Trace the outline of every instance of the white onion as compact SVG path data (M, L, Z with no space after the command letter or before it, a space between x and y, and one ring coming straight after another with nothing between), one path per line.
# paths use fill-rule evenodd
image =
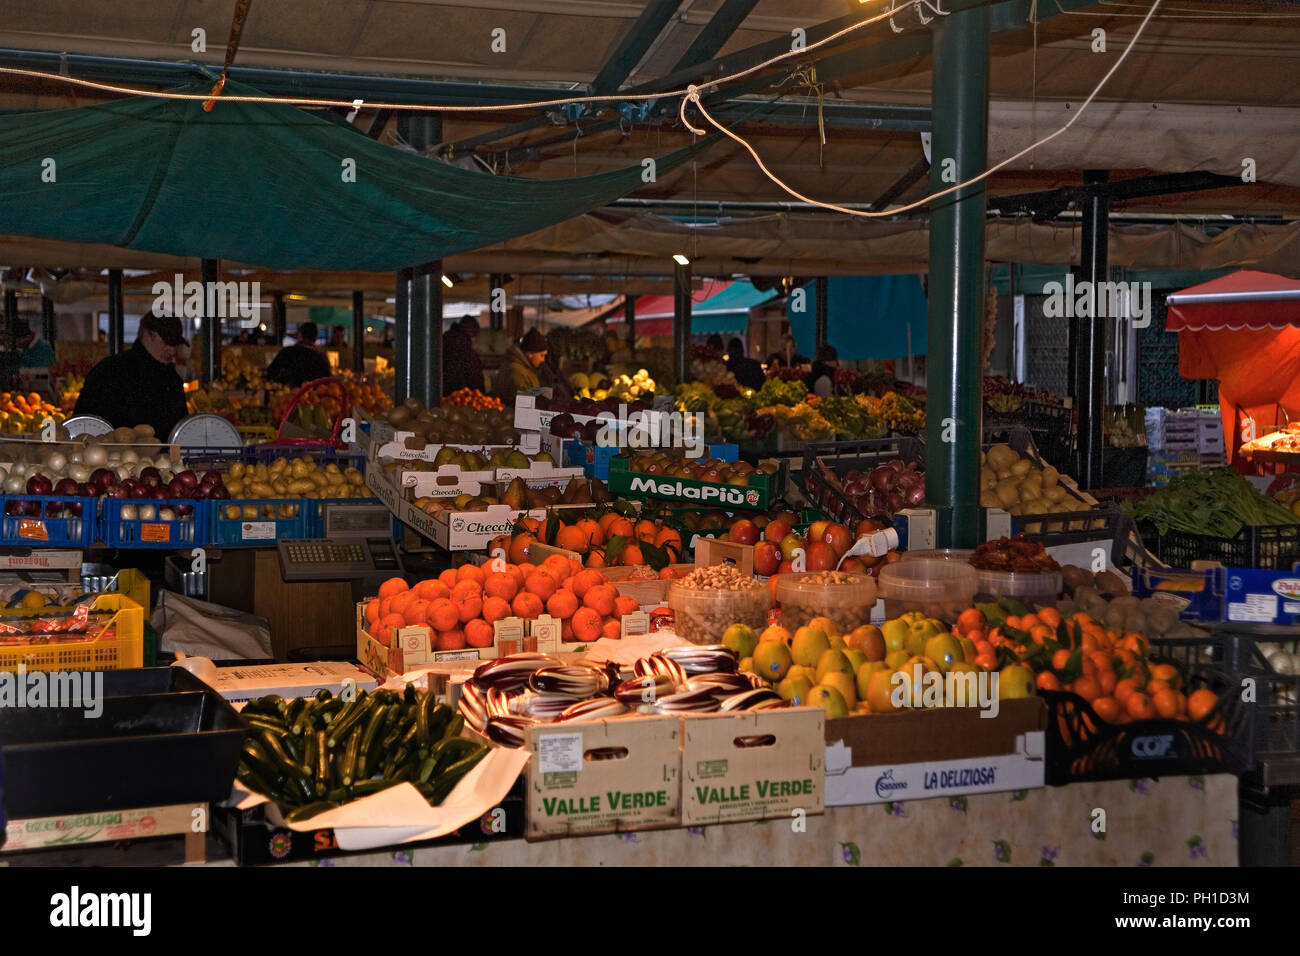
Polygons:
M10 474L14 476L24 476L27 472L28 466L25 461L18 461L13 464Z
M158 519L165 521L173 521L178 518L174 509L170 507L161 507L158 512Z
M22 477L16 475L12 475L4 479L3 485L4 491L9 494L22 494L25 490L25 482Z
M140 520L145 520L147 521L155 519L157 510L155 505L150 504L138 506L138 512Z
M103 447L96 445L91 445L86 448L84 455L84 462L93 468L102 467L108 462L108 453Z
M154 463L152 459L146 456L141 456L138 461L138 466L141 470L146 467L154 467Z
M92 472L92 470L84 464L77 463L71 465L68 469L68 476L79 482L87 482Z
M132 476L132 468L128 465L120 465L114 469L114 471L119 481L123 481L127 478Z
M60 452L55 451L46 455L44 459L44 463L49 470L56 473L62 471L67 465L67 456Z
M125 463L133 463L139 461L139 455L132 449L129 448L121 452L120 456L120 460Z
M115 466L120 463L122 459L120 451L114 450L107 457L106 464Z
M69 464L81 464L84 460L83 451L74 451L68 455L68 460Z
M167 455L163 454L155 458L154 466L161 472L170 471L173 466L170 459Z
M138 509L136 505L132 504L123 504L120 509L120 518L123 520L136 520L138 517Z

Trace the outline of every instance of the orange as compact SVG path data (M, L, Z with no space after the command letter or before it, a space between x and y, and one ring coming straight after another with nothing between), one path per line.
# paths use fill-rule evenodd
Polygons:
M404 591L408 590L409 586L403 578L397 577L389 579L382 584L377 592L377 596L381 598L387 597L391 597Z
M569 569L567 573L570 577L580 572L583 568L583 564L581 560L577 559L569 559Z
M1151 666L1151 672L1152 678L1166 682L1169 686L1176 689L1179 685L1180 681L1180 676L1174 665L1167 663L1158 663Z
M1159 680L1152 678L1146 685L1145 689L1147 694L1153 697L1161 691L1171 689L1167 681Z
M606 530L607 540L616 536L621 536L626 538L630 538L634 536L634 526L632 522L626 518L618 517L611 523Z
M516 564L522 564L527 561L530 547L537 540L534 535L527 533L520 533L513 538L508 553L509 560Z
M507 571L489 573L484 582L483 591L485 595L498 597L510 601L517 594L519 587L514 575Z
M1129 716L1135 720L1143 720L1155 718L1157 711L1149 695L1135 690L1128 698L1124 706Z
M988 654L977 654L974 663L983 669L990 672L998 670L998 663L996 655L990 653Z
M449 592L458 582L456 569L447 569L439 574L438 579Z
M1199 721L1212 711L1219 701L1217 697L1210 689L1202 688L1195 691L1187 698L1187 713L1192 720Z
M600 613L589 607L583 607L576 610L570 621L574 637L579 641L594 641L600 637L603 625Z
M962 611L956 622L956 632L959 636L968 637L975 632L982 632L986 630L988 622L983 612L973 606Z
M1021 630L1021 619L1017 616L1012 615L1005 618L1005 627L1013 629Z
M609 528L614 521L620 520L620 516L615 512L610 511L601 516L596 522L601 532L607 539L610 534Z
M1070 686L1070 690L1081 697L1086 701L1090 702L1101 695L1101 689L1099 684L1095 678L1086 675L1075 679Z
M571 590L561 589L556 591L546 600L546 610L549 615L564 620L571 618L580 606L579 600Z
M568 525L560 528L557 533L555 541L555 546L562 549L584 555L589 549L592 543L588 534L581 528L575 525Z
M598 568L606 566L604 551L593 548L587 556L584 562L585 566L589 568Z
M645 560L639 546L635 544L627 544L620 554L618 560L618 564L625 566L633 566L645 564Z
M441 582L436 579L429 579L419 583L414 589L418 598L430 602L441 597L448 597L450 592Z
M466 646L466 635L462 630L453 629L438 632L435 638L435 650L460 650Z
M1166 687L1152 695L1152 702L1158 715L1164 718L1172 718L1176 717L1180 709L1179 693Z
M639 604L635 599L624 595L618 595L615 600L615 615L620 618L624 615L634 613L639 610Z
M534 619L540 615L544 607L542 598L530 591L522 591L512 601L512 610L516 616L529 620Z
M427 617L428 622L437 630L441 631L453 629L460 622L459 615L459 608L448 598L434 600L429 606Z
M557 583L573 573L568 558L561 555L550 555L541 563L541 569L547 572Z
M588 590L583 598L583 605L594 610L601 616L605 617L613 614L618 595L616 589L611 584L601 584Z
M1041 690L1060 691L1062 686L1058 678L1050 671L1044 671L1039 673L1036 679L1036 686Z
M417 600L415 593L409 590L400 593L391 599L388 610L389 614L401 615L405 615L407 608Z
M510 542L510 535L501 535L491 540L489 544L488 549L488 555L494 558L497 556L497 552L500 551L502 557L507 556Z
M1096 677L1100 686L1103 695L1112 695L1118 682L1117 676L1113 670L1106 670L1104 671L1099 671Z
M1113 690L1113 695L1120 705L1126 705L1128 697L1135 693L1138 689L1138 683L1136 679L1131 677L1118 681Z
M556 579L544 569L536 571L529 575L525 583L525 591L537 597L543 602L554 594L558 586Z
M596 546L603 545L605 538L604 530L594 519L588 518L583 518L576 523L576 527L581 530L589 545Z
M407 626L402 615L390 614L382 618L372 636L382 644L390 647L395 630Z
M655 540L659 529L654 523L646 519L642 519L635 524L634 529L634 534L638 541L653 543Z
M367 624L372 625L377 624L381 616L381 600L377 598L368 601L365 608L364 615Z
M1067 665L1071 652L1066 649L1061 649L1054 653L1051 660L1051 667L1055 670L1063 670Z
M417 599L409 603L403 615L407 625L422 625L426 623L426 618L429 605L427 600Z
M583 598L588 590L592 587L607 583L605 577L599 570L588 569L574 575L573 591L579 599Z
M510 602L500 596L488 596L483 600L482 609L482 616L485 621L490 624L510 616L512 612Z
M483 620L472 620L466 623L464 630L466 642L469 646L483 648L491 646L494 641L494 629L492 625Z
M484 580L485 576L484 570L479 566L472 564L464 564L459 567L456 572L458 582L468 581L472 581L481 586Z
M1104 651L1095 651L1090 656L1098 672L1105 672L1113 670L1113 664L1110 655Z
M1055 633L1052 629L1040 623L1034 626L1030 631L1030 635L1035 644L1042 645L1048 640L1054 639Z
M1055 607L1048 606L1038 610L1037 615L1041 623L1055 630L1062 620L1060 613Z
M531 516L522 518L518 524L523 531L536 535L541 533L541 522L537 519Z
M575 640L571 620L563 620L561 630L561 642L574 642Z
M1076 611L1071 617L1071 621L1077 623L1081 626L1094 623L1094 619L1088 614L1082 611Z
M481 587L478 583L471 581L461 581L451 590L450 597L454 602L459 602L463 597L470 596L481 596Z
M602 629L602 636L607 639L616 640L621 639L621 622L616 618L609 618L603 622Z
M471 593L467 591L454 599L458 612L459 622L465 623L481 616L482 608L482 598L478 591Z
M522 567L517 564L507 564L506 571L513 579L515 583L516 592L523 587L526 575Z
M1032 631L1032 629L1040 624L1040 619L1032 612L1021 617L1019 628L1025 631Z
M1115 698L1108 696L1102 696L1093 700L1090 704L1101 719L1108 722L1115 722L1122 712L1121 706Z

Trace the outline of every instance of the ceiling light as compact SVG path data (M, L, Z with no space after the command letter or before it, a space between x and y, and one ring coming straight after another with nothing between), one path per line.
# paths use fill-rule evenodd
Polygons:
M449 288L452 288L454 284L450 277L445 274L441 276L441 280L444 285Z
M673 254L673 258L676 263L682 266L686 266L690 264L690 261L684 254Z

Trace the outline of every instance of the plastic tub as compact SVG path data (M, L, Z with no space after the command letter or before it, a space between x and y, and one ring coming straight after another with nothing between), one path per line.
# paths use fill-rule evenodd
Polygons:
M901 561L908 561L924 559L934 559L956 561L968 564L974 553L974 549L936 549L934 550L906 551L901 552Z
M953 624L964 609L970 606L978 587L978 572L968 564L944 558L917 558L887 565L879 572L879 593L885 604L885 616L891 619L912 611L918 611L928 616Z
M765 628L771 603L770 588L756 581L756 586L731 589L702 589L685 586L679 581L673 581L669 589L668 603L674 614L674 629L677 635L694 644L720 644L723 633L730 624L743 623L760 632Z
M978 592L990 594L996 598L1013 597L1026 602L1041 603L1052 603L1059 597L1063 584L1062 574L1058 572L1007 572L988 570L978 570Z
M841 634L847 634L857 627L868 623L877 597L877 586L874 579L865 575L840 572L811 572L777 576L776 598L781 606L781 625L791 632L805 625L814 617L823 616L829 618L837 627Z

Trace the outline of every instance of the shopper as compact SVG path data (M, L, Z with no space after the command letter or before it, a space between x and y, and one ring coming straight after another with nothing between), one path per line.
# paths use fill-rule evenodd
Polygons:
M727 367L740 386L753 389L761 388L765 381L766 377L761 364L757 360L748 358L745 354L744 345L740 339L733 337L727 345Z
M833 346L825 345L818 349L817 357L812 366L809 377L805 380L810 393L823 397L833 394L835 374L838 368L837 352Z
M346 348L348 344L344 326L334 326L332 332L329 347L335 349L339 349Z
M267 369L265 376L267 380L281 383L296 388L309 381L331 376L329 363L316 347L318 329L314 322L305 322L298 326L298 342L281 349Z
M511 401L520 390L539 387L543 384L538 371L547 358L548 347L545 339L536 328L531 328L525 336L508 351L504 357L502 366L494 381L493 394L504 402Z
M780 351L772 353L767 360L768 365L790 368L799 367L808 364L809 360L806 356L799 355L794 337L787 333L783 338Z
M485 384L482 360L474 349L474 343L481 327L476 317L467 315L454 324L443 334L443 394L448 395L462 388L468 388L484 391Z
M16 349L22 351L21 368L47 368L55 363L55 349L46 341L38 338L28 322L24 320L18 320L14 327L14 344Z
M151 312L141 317L138 337L131 349L100 361L88 374L75 406L74 413L100 416L115 427L133 427L143 424L151 425L159 438L166 439L173 428L187 413L182 383L173 364L177 348L185 344L179 319Z

